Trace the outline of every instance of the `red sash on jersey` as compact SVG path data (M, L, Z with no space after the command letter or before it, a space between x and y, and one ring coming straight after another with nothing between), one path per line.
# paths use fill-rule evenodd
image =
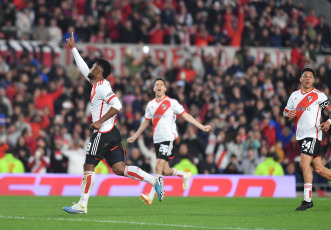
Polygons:
M169 109L171 104L170 105L170 101L166 100L164 100L159 106L155 112L153 118L152 125L153 123L153 134L155 129L155 128L159 121L167 110Z
M318 99L318 95L316 93L312 92L305 97L301 100L297 106L296 111L295 124L295 128L297 131L297 124L302 115L305 110L303 109L297 109L300 108L306 108L310 106L312 104Z

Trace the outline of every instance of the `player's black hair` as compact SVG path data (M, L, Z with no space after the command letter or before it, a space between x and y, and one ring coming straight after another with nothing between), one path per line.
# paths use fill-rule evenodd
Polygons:
M106 79L112 71L112 67L110 63L106 60L102 58L98 58L96 62L98 66L100 66L102 68L102 72L103 78L105 78Z
M156 81L160 80L163 81L163 82L166 87L166 82L164 78L160 77L157 77L154 81L154 86L156 82Z
M316 78L316 76L315 71L311 68L308 67L304 68L301 72L301 77L305 71L309 71L309 72L313 73L314 78Z

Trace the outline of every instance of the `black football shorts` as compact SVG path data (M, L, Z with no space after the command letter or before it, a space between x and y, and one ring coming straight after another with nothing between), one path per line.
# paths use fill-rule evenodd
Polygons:
M86 149L86 163L96 165L100 162L98 161L105 159L110 166L120 161L124 161L125 151L121 143L121 138L120 133L116 125L112 130L106 133L101 133L97 132L93 133Z
M318 139L314 138L305 138L301 140L299 140L300 148L300 153L302 153L314 157L312 158L319 157L320 157L322 153L321 143Z
M158 159L163 159L167 161L168 161L174 157L173 150L173 141L164 141L166 142L155 143L154 145L156 153Z

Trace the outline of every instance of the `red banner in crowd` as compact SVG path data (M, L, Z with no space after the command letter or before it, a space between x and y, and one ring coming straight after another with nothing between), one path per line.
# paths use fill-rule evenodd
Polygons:
M227 175L229 176L219 175L196 175L191 178L188 190L184 191L182 188L182 179L177 177L165 177L165 188L166 196L177 196L226 197L295 197L296 193L294 176L263 177L259 176ZM80 196L81 182L82 178L80 175L58 174L30 174L0 174L0 195L20 195L43 196ZM138 196L142 193L148 193L152 187L148 183L114 175L109 175L96 174L94 187L91 192L91 196Z
M201 58L203 48L204 52L204 56L208 58L209 55L216 57L219 56L219 48L221 51L221 60L220 67L227 68L232 65L235 55L239 48L231 47L224 47L218 48L215 46L202 47L192 46L185 48L177 46L165 45L152 45L148 46L134 45L101 44L89 43L77 43L77 48L81 51L83 56L98 57L102 57L110 61L113 65L116 74L119 74L123 68L125 61L125 57L127 53L131 53L133 57L134 57L140 61L144 59L147 54L152 56L153 60L159 60L161 57L165 68L169 68L175 65L182 65L186 59L191 59L194 63L194 67L197 72L201 70L203 66ZM280 49L261 47L257 48L253 47L248 48L251 57L254 58L256 63L260 63L267 52L270 56L271 62L278 67L279 67L283 58L287 58L290 59L290 48L284 48ZM64 64L67 66L73 63L73 58L69 46L66 45L61 60L66 62Z
M23 53L28 54L26 55L31 55L42 64L47 65L45 66L51 67L53 63L55 57L59 57L62 52L62 48L57 45L49 43L45 43L40 41L24 41L9 40L11 41L0 40L0 53L4 58L9 57L9 62L13 62L21 57Z

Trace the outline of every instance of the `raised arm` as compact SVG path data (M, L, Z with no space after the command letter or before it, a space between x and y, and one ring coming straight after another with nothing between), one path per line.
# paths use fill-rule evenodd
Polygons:
M75 42L73 33L72 31L72 36L70 38L66 39L70 47L72 52L77 66L80 71L89 82L90 80L87 76L89 75L90 71L89 67L87 65L83 59L80 55L76 47L75 46Z
M182 115L183 118L188 122L194 125L198 128L205 132L209 132L211 128L210 124L205 126L203 125L194 118L193 116L186 112L185 111Z

